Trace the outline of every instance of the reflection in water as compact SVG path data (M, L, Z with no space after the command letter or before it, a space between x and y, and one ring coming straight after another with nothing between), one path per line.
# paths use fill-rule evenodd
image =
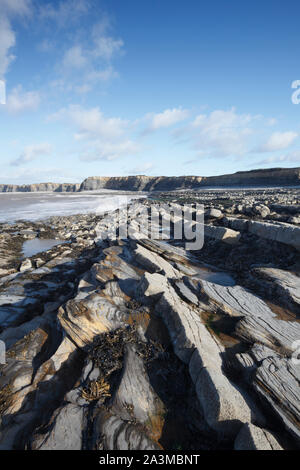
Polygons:
M208 269L192 266L194 267L192 268L197 270L197 274L192 277L196 278L217 284L224 286L233 286L236 284L234 279L227 273L226 272L210 271Z
M22 251L25 257L30 257L35 255L35 254L43 252L48 250L57 245L62 244L69 243L67 242L62 240L48 239L42 239L36 238L34 239L25 241L23 245L23 247Z

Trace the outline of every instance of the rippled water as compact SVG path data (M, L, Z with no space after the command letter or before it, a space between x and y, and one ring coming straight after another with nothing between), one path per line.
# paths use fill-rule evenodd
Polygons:
M112 210L124 205L132 199L145 197L145 195L113 191L106 191L80 193L0 193L0 222L6 222L11 223L20 220L34 221L46 218L52 216L65 216L86 213L101 213Z

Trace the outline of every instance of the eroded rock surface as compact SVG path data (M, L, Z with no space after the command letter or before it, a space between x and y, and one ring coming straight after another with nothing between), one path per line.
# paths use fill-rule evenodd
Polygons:
M186 252L183 240L149 239L144 232L152 200L133 203L131 214L134 234L138 231L138 223L144 216L144 227L138 238L104 239L98 235L108 230L112 233L126 218L113 213L108 218L92 215L52 218L46 223L18 223L14 226L2 225L0 277L0 339L7 345L6 363L0 366L0 449L68 449L141 450L262 449L299 448L300 430L298 349L300 336L299 309L299 269L297 229L292 244L277 238L268 243L265 237L250 230L251 218L263 225L271 218L277 201L272 192L266 204L266 195L250 198L244 204L236 197L234 207L215 202L206 213L203 250ZM30 237L50 235L69 242L23 260L21 252L22 243ZM234 281L230 285L210 281L206 274L225 272ZM287 202L296 207L298 201L291 196L289 201L282 200L279 217L287 214ZM242 217L222 217L231 212ZM171 203L181 203L180 197ZM203 198L212 198L208 192Z

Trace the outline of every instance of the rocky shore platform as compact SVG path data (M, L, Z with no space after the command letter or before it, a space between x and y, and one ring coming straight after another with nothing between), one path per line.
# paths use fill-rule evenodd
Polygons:
M6 346L6 360L0 367L0 449L72 449L211 450L215 449L256 450L300 449L300 189L260 190L155 192L146 199L132 203L130 223L138 236L125 239L98 236L103 232L112 233L127 216L116 211L105 217L93 214L51 218L35 223L23 221L0 225L0 339ZM165 208L197 203L204 204L204 247L200 250L187 251L184 240L168 238L162 230L160 239L149 238L138 227L151 205L164 204L163 215L168 216ZM22 250L31 240L33 249L37 240L60 243L46 250L25 257Z

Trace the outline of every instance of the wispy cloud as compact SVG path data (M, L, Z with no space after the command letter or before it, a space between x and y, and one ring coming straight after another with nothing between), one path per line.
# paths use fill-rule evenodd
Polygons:
M238 114L234 108L228 110L218 110L214 111L209 114L202 114L197 116L192 123L191 129L193 133L194 145L194 149L201 154L211 155L215 157L222 156L231 156L229 155L242 156L247 152L248 145L248 140L253 131L251 127L252 123L259 117L248 114Z
M130 140L123 140L119 142L102 142L98 141L91 143L92 150L84 153L80 155L80 160L90 162L104 160L108 161L112 161L120 158L121 157L134 155L140 151L140 147L137 143Z
M143 174L147 173L154 168L154 164L151 162L146 162L136 166L128 172L128 170L126 171L130 174L136 175L139 174Z
M98 107L92 108L84 108L78 105L71 105L67 108L64 108L49 117L49 121L62 120L71 124L74 132L73 136L80 146L82 143L82 150L80 150L80 159L85 161L108 160L114 160L123 156L135 154L140 150L140 145L128 136L130 129L130 122L117 117L106 117Z
M14 168L10 171L5 172L1 176L1 183L20 184L29 184L45 182L68 183L80 183L83 178L75 174L72 170L64 169L60 167L45 167L19 166Z
M87 66L87 58L84 56L82 48L80 45L75 45L70 48L65 52L62 63L63 63L63 67L67 69L80 69Z
M19 157L11 162L12 167L13 166L18 166L29 163L30 162L40 157L49 155L50 154L52 150L52 146L48 143L42 143L40 144L36 144L30 145L25 147L23 151Z
M79 21L83 15L87 14L91 6L91 2L87 0L62 0L57 3L52 1L44 2L38 6L38 12L39 20L51 22L55 23L59 28L64 28L66 24L72 24Z
M12 50L16 44L16 34L14 28L13 30L12 22L17 19L21 19L30 15L31 11L31 0L1 0L0 33L0 79L4 78L9 66L15 58Z
M117 138L123 135L129 124L129 121L114 117L105 117L99 107L91 108L84 108L79 105L71 105L67 108L63 108L49 117L50 120L63 120L71 122L75 126L77 130L74 135L76 140L96 138L113 139Z
M258 146L257 152L273 152L285 149L289 147L294 141L298 136L298 133L292 131L289 131L285 132L276 132L271 135L266 142L259 147Z
M144 118L144 120L149 122L148 126L144 129L143 133L145 134L153 132L160 129L169 128L187 119L189 115L189 111L180 107L179 108L167 109L162 112L158 113L148 113Z
M256 163L259 165L275 164L284 163L300 163L300 150L295 150L295 151L287 153L288 154L274 155L266 158Z
M118 76L113 63L117 56L123 54L124 43L122 39L114 35L112 23L108 14L101 11L98 3L85 0L66 0L53 5L53 1L39 7L39 22L45 26L49 36L44 39L44 47L38 49L47 52L53 49L53 24L58 28L58 37L64 33L64 41L60 41L58 58L54 67L57 77L52 81L52 85L56 87L58 91L72 91L80 94L90 92L97 84L106 82ZM88 29L85 25L88 20ZM52 27L49 29L49 22Z
M21 85L19 85L12 90L8 95L7 99L6 108L9 112L14 114L30 110L36 110L40 103L40 93L36 91L24 91Z

